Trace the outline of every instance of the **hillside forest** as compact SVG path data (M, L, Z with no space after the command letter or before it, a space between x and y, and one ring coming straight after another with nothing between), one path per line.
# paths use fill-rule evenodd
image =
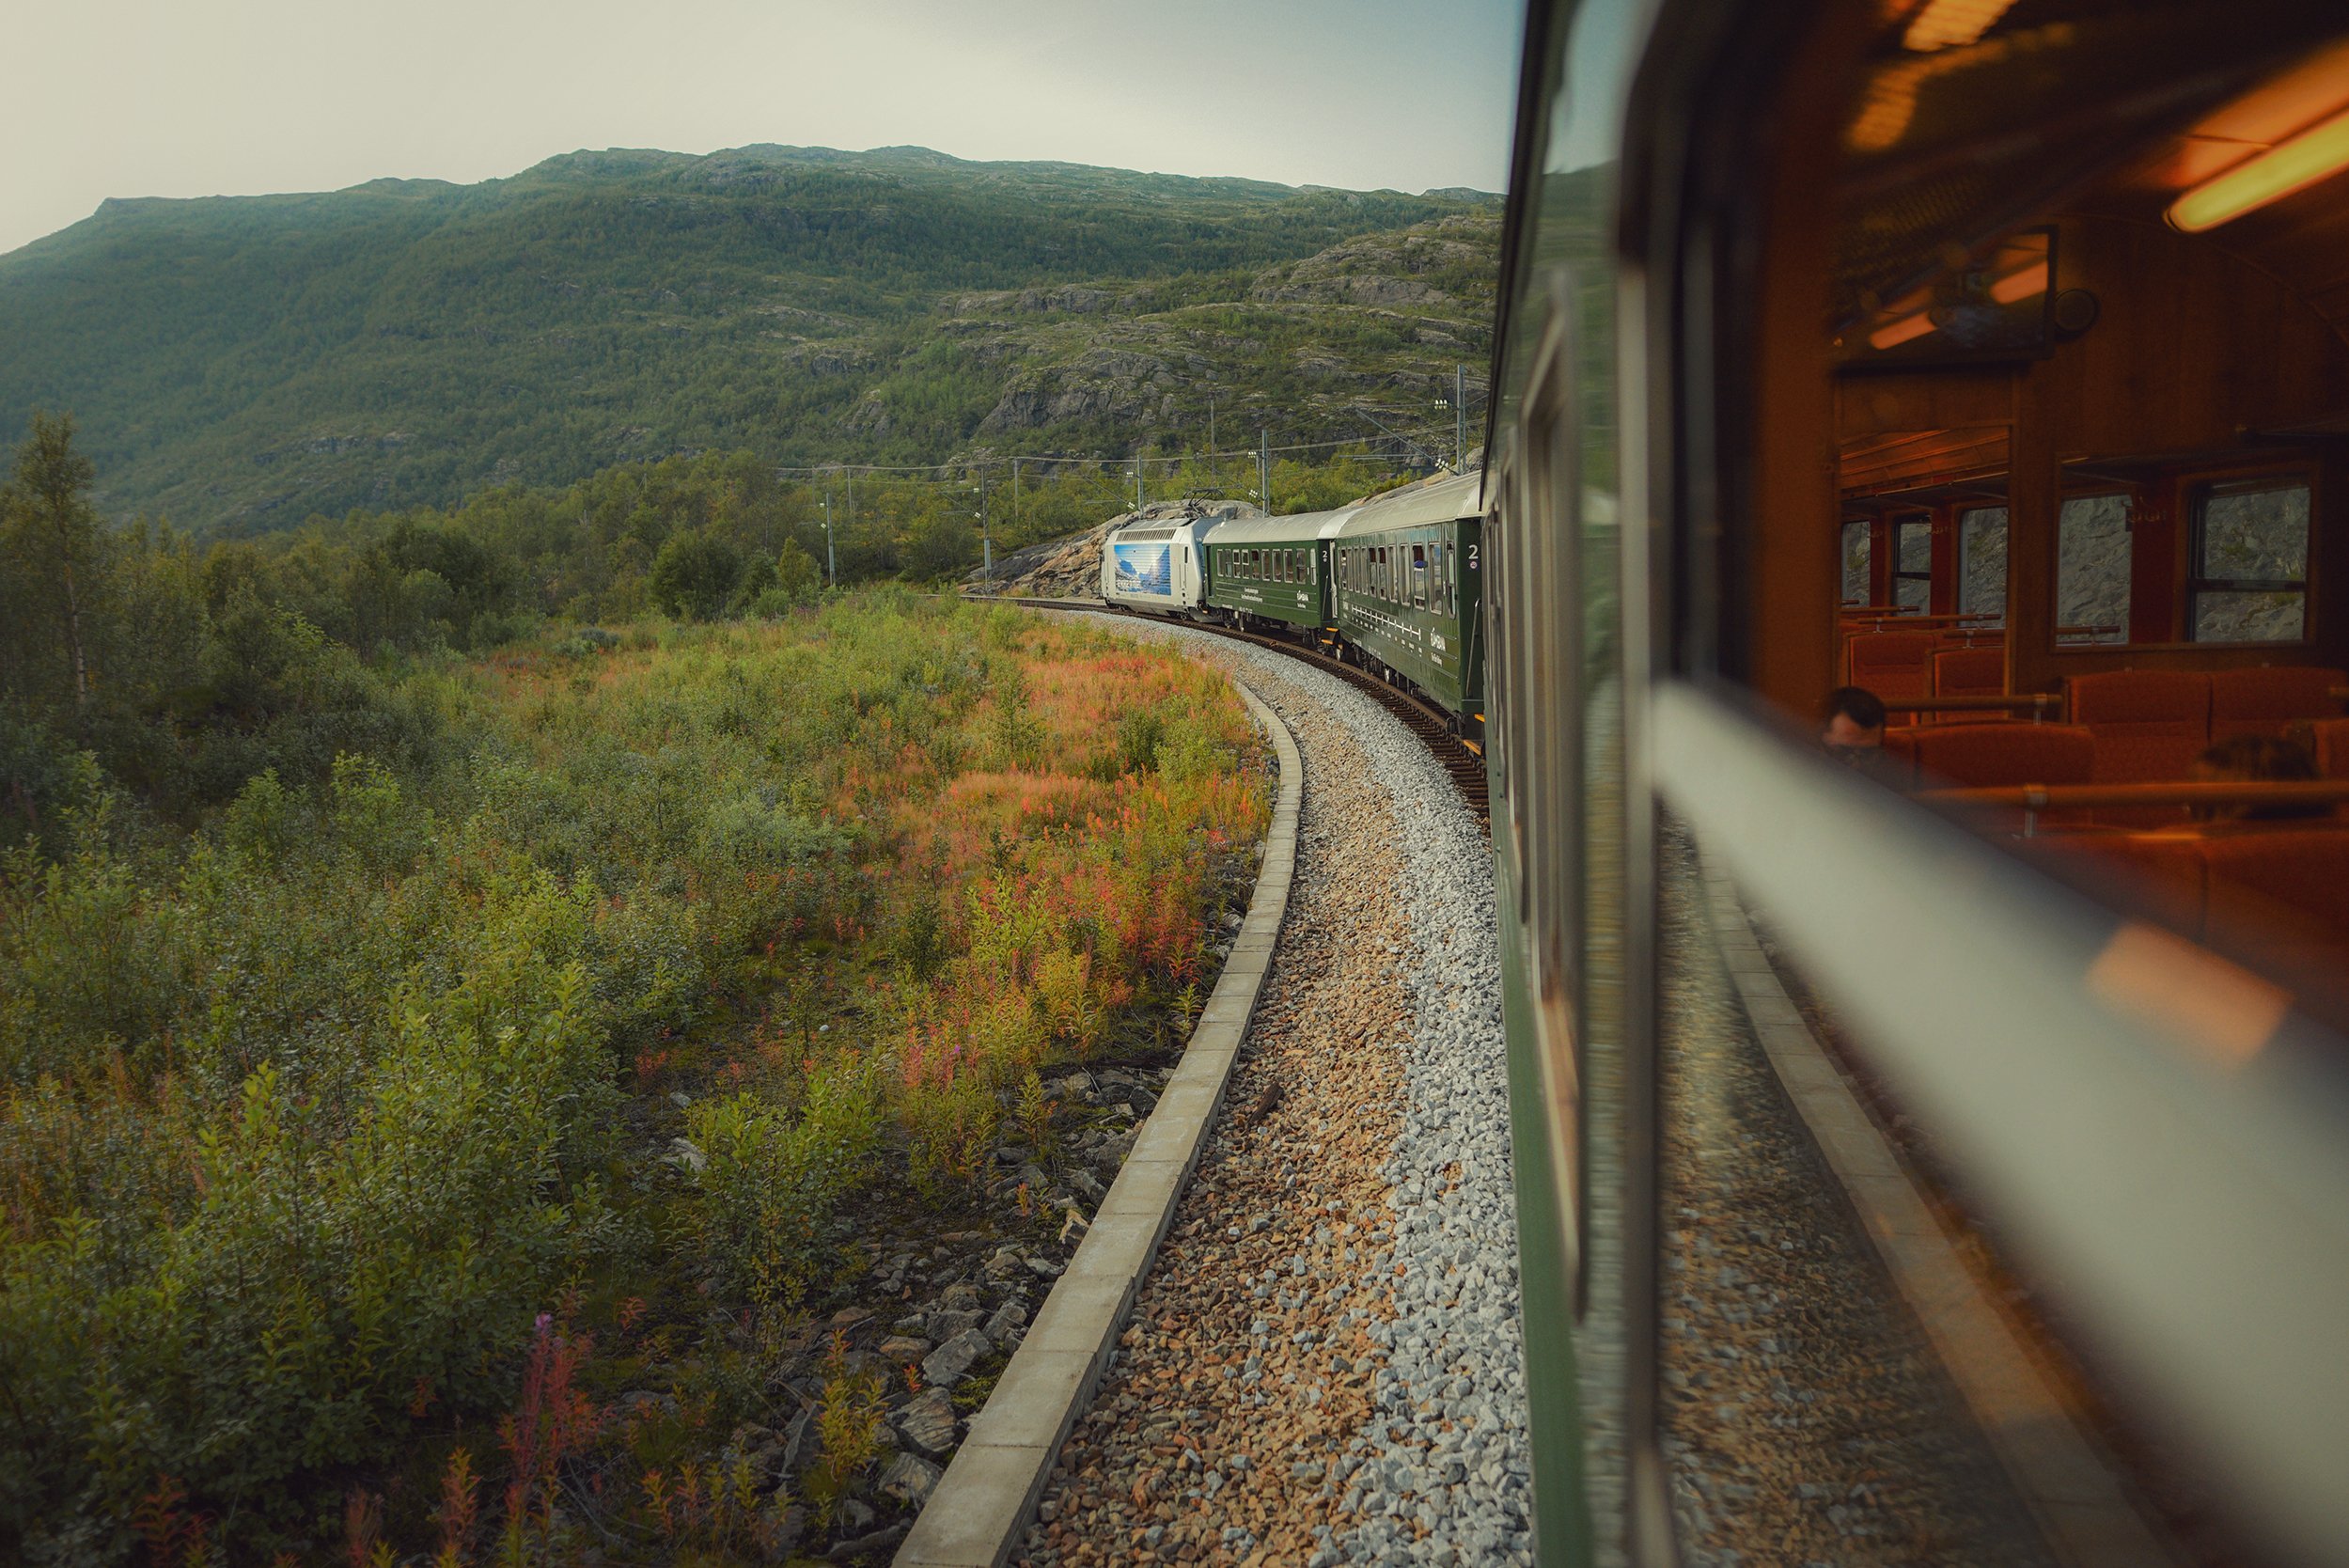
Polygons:
M69 420L37 417L0 492L0 1560L45 1564L750 1562L817 1554L901 1505L879 1489L895 1410L945 1393L845 1336L890 1237L947 1235L1042 1258L1073 1222L1041 1200L1104 1135L1067 1074L1164 1057L1213 979L1214 918L1245 882L1267 808L1261 747L1233 692L1199 665L1096 631L870 580L947 571L970 557L970 521L940 488L859 486L855 520L835 516L844 589L821 585L820 496L744 457L630 464L560 488L491 490L452 510L359 514L255 541L108 523ZM1116 503L1070 477L1026 499L1037 531ZM948 1434L989 1386L981 1364L940 1405ZM884 1297L926 1265L896 1259Z
M780 465L909 464L1027 460L1177 458L1182 453L1382 438L1386 429L1449 449L1454 420L1438 403L1461 363L1476 373L1489 352L1499 231L1497 198L1472 192L1346 192L1041 164L967 163L915 148L861 152L753 146L697 157L653 151L576 152L480 185L383 180L339 192L259 197L109 200L91 218L0 258L0 442L23 440L29 409L73 410L102 477L97 501L109 516L156 515L205 534L267 532L356 510L454 509L493 487L561 488L617 465L749 449Z

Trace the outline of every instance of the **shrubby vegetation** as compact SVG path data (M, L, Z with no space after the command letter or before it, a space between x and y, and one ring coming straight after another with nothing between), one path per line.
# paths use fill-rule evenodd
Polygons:
M382 1560L438 1545L437 1562L559 1560L591 1534L608 1558L761 1553L788 1499L719 1457L732 1422L766 1411L765 1360L853 1267L854 1229L979 1201L980 1165L1041 1067L1091 1053L1139 1008L1189 1005L1202 976L1201 917L1219 856L1259 832L1267 808L1247 720L1220 681L1169 652L891 588L818 599L785 497L720 462L618 476L575 495L621 519L669 507L667 537L637 541L643 596L773 616L717 624L644 619L617 632L541 614L619 590L559 573L578 554L513 496L483 515L362 520L266 550L109 530L96 523L66 426L42 422L0 502L0 762L10 846L0 859L0 1557L30 1562ZM871 1393L844 1364L825 1386L819 1506L854 1486L869 1455Z

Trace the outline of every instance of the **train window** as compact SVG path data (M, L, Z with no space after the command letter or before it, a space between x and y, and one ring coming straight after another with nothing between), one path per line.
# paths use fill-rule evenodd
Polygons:
M1893 576L1894 603L1903 609L1922 613L1931 609L1932 590L1933 524L1929 519L1904 519L1897 525L1896 568Z
M1865 606L1872 602L1871 567L1872 524L1863 519L1844 522L1841 531L1841 602L1847 605Z
M2131 500L2125 493L2069 497L2062 502L2059 516L2058 604L2056 639L2059 645L2118 644L2128 641L2133 562Z
M2294 642L2305 636L2310 491L2305 481L2268 478L2204 486L2194 498L2194 571L2188 586L2190 636L2197 642Z
M1527 1379L1534 1387L1540 1562L1889 1561L2241 1565L2334 1560L2349 1535L2337 1435L2349 1405L2337 1323L2349 1270L2349 784L2188 776L2214 744L2307 734L2328 778L2349 630L2319 559L2349 558L2349 297L2341 285L2349 163L2328 140L2349 118L2349 8L2289 0L1903 0L1846 7L1536 0L1503 268L1480 588L1514 1129L1521 1224ZM1894 745L1822 756L1819 701L1863 663L1898 714ZM1380 598L1453 604L1444 551L1371 557Z
M1962 510L1958 517L1958 610L1964 614L1997 618L1981 624L2003 625L2006 606L2008 510L2004 507L1980 507Z
M1416 608L1426 609L1429 602L1427 552L1425 545L1412 545L1411 550L1411 603Z

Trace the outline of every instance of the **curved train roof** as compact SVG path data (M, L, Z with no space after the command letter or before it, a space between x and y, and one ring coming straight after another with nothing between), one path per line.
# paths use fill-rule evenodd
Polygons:
M1224 523L1217 527L1211 541L1217 547L1239 545L1294 545L1311 542L1334 534L1361 508L1350 506L1332 510L1245 519Z
M1482 472L1445 477L1375 497L1356 509L1337 532L1345 537L1449 522L1482 515Z

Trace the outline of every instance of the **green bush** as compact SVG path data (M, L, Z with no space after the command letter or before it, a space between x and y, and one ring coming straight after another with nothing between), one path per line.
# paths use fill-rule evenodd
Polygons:
M686 1112L688 1133L674 1155L697 1199L684 1209L687 1239L702 1267L726 1289L756 1301L791 1303L800 1299L820 1268L823 1225L841 1199L866 1180L883 1125L881 1105L870 1069L853 1058L811 1076L798 1115L749 1091L693 1105Z

